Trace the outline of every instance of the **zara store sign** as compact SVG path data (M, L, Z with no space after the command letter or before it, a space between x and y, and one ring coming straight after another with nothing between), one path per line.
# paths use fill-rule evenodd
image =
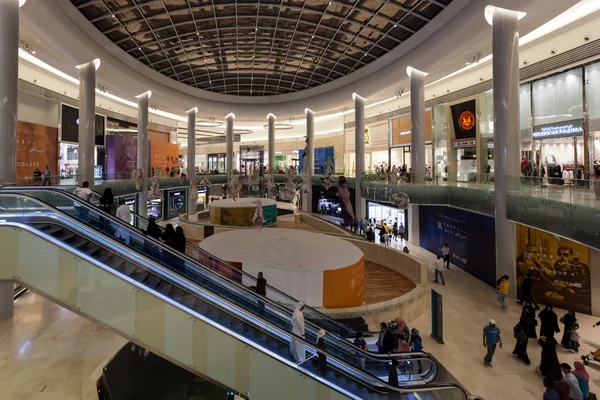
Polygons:
M543 139L567 137L578 136L583 135L584 130L583 125L583 121L579 119L573 120L541 125L534 126L533 134L533 138L538 140Z

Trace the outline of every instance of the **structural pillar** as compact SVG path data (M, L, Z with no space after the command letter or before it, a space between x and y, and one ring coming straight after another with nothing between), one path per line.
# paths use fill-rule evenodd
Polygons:
M512 281L516 282L516 233L515 224L507 219L507 192L520 189L520 170L519 161L520 145L519 136L520 132L519 81L519 56L518 51L519 43L519 20L526 14L487 5L485 12L485 18L492 26L493 58L493 90L494 112L494 154L495 168L498 172L495 176L495 232L496 254L496 276L508 275ZM515 284L511 285L512 294L516 293Z
M362 175L365 171L365 99L355 93L353 93L352 97L355 103L355 205L354 214L357 219L365 218L366 216L365 210L366 204L361 195L361 185Z
M425 125L424 118L425 106L424 83L424 79L427 74L412 67L407 67L407 73L410 78L411 118L411 169L413 182L423 182L425 174Z
M232 112L226 116L226 164L227 184L229 184L233 176L233 129L235 116Z
M142 170L142 177L143 179L142 190L138 197L138 212L143 218L147 217L148 185L148 131L148 117L149 99L152 94L151 90L144 93L136 97L138 101L138 126L137 149L137 168Z
M268 125L268 162L269 172L268 170L269 178L273 184L274 183L275 159L274 161L275 155L275 122L276 116L271 113L267 115Z
M196 116L198 109L195 107L187 111L188 120L187 125L187 176L191 184L195 179L196 173L195 169L196 149L196 145L195 138L196 134L195 130L196 120ZM196 211L196 196L192 196L197 194L197 187L190 187L191 192L192 191L188 197L188 215L193 215Z
M17 91L18 77L19 21L19 7L25 1L13 0L0 0L0 71L3 71L0 75L0 113L0 184L16 184L17 125L18 114ZM1 282L0 287L0 320L10 319L14 313L13 295L14 291L13 282Z
M306 107L305 111L306 117L306 161L303 165L303 170L302 172L308 181L303 183L302 196L302 210L308 213L312 213L312 178L314 171L314 112Z
M79 118L78 141L78 182L81 184L86 181L93 187L94 181L95 137L95 100L96 72L100 65L100 59L94 59L93 61L77 66L80 74L79 85ZM0 0L0 3L4 1Z

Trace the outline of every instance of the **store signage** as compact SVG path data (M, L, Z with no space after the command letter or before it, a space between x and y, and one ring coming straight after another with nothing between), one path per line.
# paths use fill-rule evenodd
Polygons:
M584 129L582 120L573 120L569 121L565 121L558 123L554 123L542 125L534 126L533 139L540 139L555 138L575 136L579 136L583 135Z
M468 139L464 140L453 140L452 143L452 147L455 148L463 148L476 147L476 139Z
M135 203L135 199L126 199L125 201L125 205L134 205Z
M204 186L202 187L198 187L198 193L206 193L208 192L208 188Z
M477 136L475 135L476 119L476 104L475 99L450 106L454 125L455 137L457 139L467 139Z

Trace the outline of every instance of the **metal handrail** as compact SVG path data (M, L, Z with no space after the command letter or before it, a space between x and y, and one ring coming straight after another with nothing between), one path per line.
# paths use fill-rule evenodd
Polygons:
M465 390L459 385L455 383L432 383L425 385L413 385L410 390L392 386L376 377L370 379L371 375L322 350L317 350L313 344L308 342L303 338L293 333L283 331L275 325L259 316L249 313L238 306L203 288L185 278L175 275L171 271L142 255L127 253L125 257L131 261L131 258L142 260L145 264L139 265L146 270L148 264L151 268L150 272L159 272L162 278L167 280L172 284L184 290L191 289L194 294L199 292L210 298L213 306L227 312L235 310L237 318L241 316L248 322L258 321L257 328L265 332L264 327L271 328L266 333L270 334L277 333L280 339L293 336L295 340L316 351L324 353L327 358L353 372L354 376L359 375L369 381L375 381L378 386L401 393L410 393L417 390L424 391L459 389L464 396L468 400L468 396ZM76 254L109 272L113 271L91 257L83 253L69 247L65 244L40 232L25 224L12 223L0 223L0 225L9 225L21 227L56 244L60 247ZM62 213L57 215L53 218L65 220L93 237L98 236L98 232L77 220ZM130 278L126 277L128 281L147 291L151 291L171 304L181 308L179 304L167 297ZM194 311L194 314L204 321L208 321L212 324L248 342L246 338L240 336L217 324ZM118 243L108 236L101 234L104 243L112 244L111 250L123 249ZM32 201L45 207L50 206L33 197L17 193L17 195ZM0 193L1 197L15 197L15 193L10 196ZM291 362L275 354L280 359L287 363ZM93 240L97 246L105 247ZM334 384L326 380L332 387ZM115 251L121 256L121 252ZM184 308L189 312L190 308ZM346 373L337 369L342 373Z
M340 337L333 336L331 331L328 339L339 342L338 347L343 351L350 353L360 353L367 358L374 361L383 362L387 362L392 359L409 360L415 360L419 359L429 361L430 369L424 371L423 375L428 375L431 368L432 374L424 380L429 383L434 379L437 373L437 366L435 361L425 352L415 352L384 354L379 354L367 352L348 341ZM145 240L150 239L161 247L163 251L167 251L171 254L177 257L184 257L219 279L223 279L229 283L241 288L243 291L259 301L265 303L282 312L289 314L290 310L282 306L278 303L267 298L259 295L245 286L213 270L202 265L197 261L183 253L173 250L161 242L155 239L144 235ZM56 207L46 203L42 200L9 189L0 191L0 197L6 197L2 194L9 194L22 196L26 198L30 197L36 200L35 202L48 208L56 210L60 212ZM109 214L98 208L93 208L93 211L102 215L103 217L115 222L128 229L142 231ZM58 194L67 197L72 200L85 207L91 209L92 205L70 193L62 191L52 191ZM46 192L49 190L36 188L28 188L27 191L34 192ZM320 328L319 326L307 321L310 326L317 332ZM94 232L101 232L89 227L85 225L89 229L93 229Z

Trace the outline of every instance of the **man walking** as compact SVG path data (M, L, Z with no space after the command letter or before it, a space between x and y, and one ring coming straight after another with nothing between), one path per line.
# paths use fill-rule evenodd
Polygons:
M50 187L52 183L51 182L52 171L48 164L47 166L46 164L43 175L44 177L43 182L43 186L50 185Z
M441 278L443 286L444 284L445 286L445 281L443 273L444 266L444 262L441 256L439 254L435 262L435 276L434 283L439 283L438 278L438 274Z
M450 250L448 244L449 243L444 243L444 244L441 250L443 257L444 261L446 264L446 268L450 269L449 268L450 258Z
M497 343L501 349L502 347L502 343L499 329L493 319L490 319L488 325L483 328L483 346L487 348L487 353L484 358L484 362L486 366L491 366L492 359L496 349Z

